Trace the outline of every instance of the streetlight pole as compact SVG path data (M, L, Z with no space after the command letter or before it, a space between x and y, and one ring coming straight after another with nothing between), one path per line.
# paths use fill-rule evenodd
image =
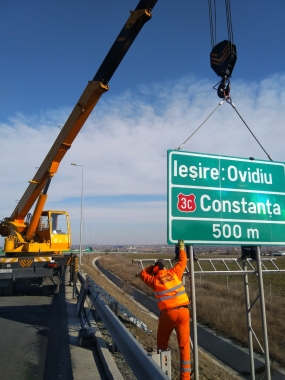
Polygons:
M90 235L89 236L89 244L91 247L91 226L90 225L86 225L88 226L90 230L89 231Z
M75 163L71 163L71 165L76 166L80 166L82 169L82 178L81 195L81 209L80 226L80 246L79 250L80 258L80 264L81 266L82 250L82 237L83 233L82 229L83 209L83 165L79 165Z

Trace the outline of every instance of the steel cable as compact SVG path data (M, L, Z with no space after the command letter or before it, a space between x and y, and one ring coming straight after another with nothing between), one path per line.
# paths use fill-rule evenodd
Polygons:
M211 0L208 0L209 17L210 25L210 30L211 44L212 48L213 48L215 44L213 28L213 22L212 7Z
M180 150L191 137L202 127L205 123L224 102L226 100L227 103L231 105L242 121L254 138L264 152L267 156L270 161L274 161L261 144L250 128L242 117L238 111L236 107L232 101L231 97L227 97L223 99L218 105L210 114L196 129L180 146L175 149L176 150Z
M232 22L231 13L230 0L225 0L226 11L227 23L228 33L228 37L229 41L233 44L233 35Z
M202 127L205 123L214 113L218 108L218 107L222 105L225 99L223 99L218 105L210 114L199 126L179 147L174 150L180 150L191 137Z
M236 107L233 103L231 97L228 97L226 100L227 103L231 105L247 128L262 149L269 159L270 161L274 161L273 160L269 154L266 151L261 144L257 138L251 130L247 124L238 111Z

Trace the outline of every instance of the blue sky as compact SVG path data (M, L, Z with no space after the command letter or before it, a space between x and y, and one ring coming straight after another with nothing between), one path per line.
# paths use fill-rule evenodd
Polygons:
M59 208L70 212L74 243L78 243L80 211L81 174L80 168L69 165L74 162L84 165L84 208L85 242L117 244L153 244L166 242L166 151L177 147L187 138L218 104L219 99L212 87L220 80L210 68L209 57L211 49L207 0L157 1L151 20L145 25L111 80L109 93L104 94L64 159L50 187L47 208ZM138 0L83 0L51 0L47 2L15 0L1 3L0 44L2 54L0 127L2 162L1 169L0 216L9 216L35 173L58 134L88 82L92 79L128 17L130 10L136 7ZM284 65L285 28L284 24L285 2L281 0L250 2L245 0L231 1L233 29L238 58L233 74L231 96L238 109L275 161L284 161L285 72ZM267 158L231 108L226 103L185 146L185 150L243 157ZM217 42L227 39L224 1L218 0Z

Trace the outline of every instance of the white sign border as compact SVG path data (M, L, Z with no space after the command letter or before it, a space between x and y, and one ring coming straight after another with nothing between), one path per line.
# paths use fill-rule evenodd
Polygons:
M186 220L203 220L221 222L219 223L228 222L236 222L243 223L249 222L248 220L226 219L200 218L174 217L171 215L172 199L172 188L177 187L191 189L209 189L244 192L257 193L255 190L231 189L219 187L188 186L184 185L174 185L171 183L172 175L172 155L181 155L199 157L220 159L245 162L248 162L249 159L237 157L226 156L222 156L210 154L198 153L174 150L169 152L168 169L168 237L170 242L174 244L178 242L172 238L172 221L181 219ZM193 240L189 241L185 240L185 243L208 245L275 245L280 246L285 245L285 242L263 242L253 243L246 241L225 241ZM285 174L285 164L281 162L258 160L254 160L254 162L259 164L283 166ZM259 223L281 224L285 224L285 221L260 221L250 220L250 222ZM258 193L285 195L285 193L278 192L258 191Z

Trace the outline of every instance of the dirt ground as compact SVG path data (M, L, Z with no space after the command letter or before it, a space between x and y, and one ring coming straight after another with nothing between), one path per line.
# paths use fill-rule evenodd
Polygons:
M152 332L148 333L129 323L128 324L128 328L133 335L147 352L152 352L156 351L157 317L153 315L146 309L139 304L120 288L115 285L100 272L98 268L94 267L92 261L95 256L84 256L80 270L83 273L88 275L99 285L115 298L142 321L148 328ZM199 378L202 380L233 380L243 378L212 358L211 356L199 349ZM172 377L173 380L179 380L179 352L175 335L172 334L169 345L171 351ZM125 379L131 379L131 376L126 376Z

